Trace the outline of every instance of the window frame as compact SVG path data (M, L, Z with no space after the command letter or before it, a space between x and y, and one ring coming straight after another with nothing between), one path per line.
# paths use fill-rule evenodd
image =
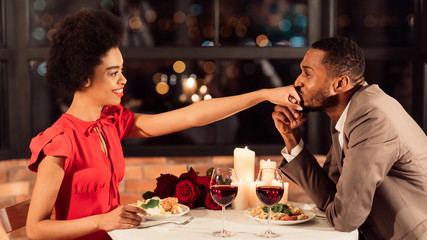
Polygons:
M1 114L2 121L7 123L1 134L7 141L7 147L0 150L0 159L25 158L30 157L29 144L31 139L30 88L31 82L28 65L31 60L46 59L49 48L39 48L29 47L29 16L30 0L19 0L11 1L1 0L2 26L6 31L2 31L3 45L0 49L0 61L5 62L6 92L4 98L7 102L3 102L6 114ZM416 46L404 48L363 48L367 60L385 60L396 59L414 61L414 74L413 78L414 94L413 108L414 118L426 133L427 129L427 33L421 31L426 28L427 16L427 0L414 0L416 17L415 34ZM189 47L121 48L125 60L138 59L142 60L163 59L208 59L212 60L231 59L255 59L259 58L278 59L301 59L309 47L301 48L253 48L249 52L246 47L213 47ZM308 46L316 39L335 35L336 30L336 12L337 0L320 1L316 0L308 0ZM140 146L124 148L125 156L160 156L211 155L232 155L231 146L197 147L193 146L179 147L166 146L162 147L153 147L144 152ZM329 122L321 113L312 113L311 120L307 124L307 131L304 136L307 141L312 143L312 152L317 153L329 140L329 128L325 128ZM277 149L281 146L271 145L253 147L257 154L270 153L278 154ZM218 9L219 0L213 0L214 9ZM219 24L219 16L215 15L216 30ZM217 46L218 39L214 38ZM416 57L412 57L415 51Z

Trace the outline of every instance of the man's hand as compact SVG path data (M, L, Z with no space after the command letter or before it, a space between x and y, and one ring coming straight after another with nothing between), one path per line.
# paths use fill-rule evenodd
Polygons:
M293 129L295 129L304 123L307 119L301 112L292 113L287 107L285 107L277 105L274 112L273 111L272 117L275 123L275 125L280 134L284 137L287 135L293 134Z

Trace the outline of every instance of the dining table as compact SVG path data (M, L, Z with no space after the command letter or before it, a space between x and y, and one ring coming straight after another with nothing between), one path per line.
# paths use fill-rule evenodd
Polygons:
M204 208L191 209L184 215L168 220L168 222L157 225L159 222L149 220L145 221L139 226L135 228L116 230L108 232L109 236L114 240L136 240L144 239L167 240L182 239L189 240L212 239L218 239L218 237L213 236L212 233L222 228L223 220L221 210L211 210ZM337 231L329 224L323 213L310 204L300 204L301 208L311 210L304 210L313 213L311 220L292 223L279 223L273 220L274 224L270 224L270 229L274 232L280 234L279 239L285 239L290 240L295 239L326 240L358 240L358 231L346 232ZM256 234L267 230L267 226L266 221L257 220L250 216L243 210L226 209L224 226L226 230L233 232L235 234L229 239L263 239L257 236Z

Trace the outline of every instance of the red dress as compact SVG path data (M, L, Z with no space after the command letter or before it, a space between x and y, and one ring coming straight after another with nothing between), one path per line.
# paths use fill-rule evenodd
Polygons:
M118 186L122 179L124 174L125 165L121 142L131 128L134 122L134 114L120 105L105 107L102 112L100 118L96 121L90 122L82 121L68 114L64 114L49 128L32 139L30 146L32 154L28 169L36 172L40 161L39 157L41 152L48 156L65 156L64 170L65 174L55 205L55 219L61 220L75 219L108 212L120 205ZM110 239L106 231L100 231L79 239ZM94 129L97 125L106 142L109 157L103 152L98 134Z

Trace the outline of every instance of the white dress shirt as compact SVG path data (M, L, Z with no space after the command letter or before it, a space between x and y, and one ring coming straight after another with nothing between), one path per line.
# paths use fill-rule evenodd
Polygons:
M342 148L343 144L343 136L344 124L346 120L347 116L348 109L351 101L350 100L345 109L341 115L339 119L335 125L335 129L339 132L338 140L339 140L340 147ZM286 146L282 149L281 153L284 158L289 162L293 160L303 149L304 145L302 138L301 138L297 146L296 146L292 149L290 153L288 151L286 147Z

